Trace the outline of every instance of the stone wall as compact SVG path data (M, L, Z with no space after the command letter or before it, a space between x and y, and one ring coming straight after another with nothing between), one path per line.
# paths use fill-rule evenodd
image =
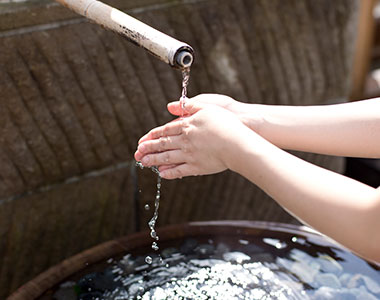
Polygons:
M90 23L53 2L42 0L28 3L0 3L0 299L43 270L84 249L113 238L147 228L146 224L153 212L143 210L146 203L153 204L156 176L148 170L140 170L135 167L133 157L138 138L150 129L171 119L166 110L166 103L180 97L181 74L115 34ZM115 0L105 2L122 9L156 28L192 45L196 56L189 88L190 96L203 92L225 93L242 101L272 104L306 105L345 101L348 91L356 24L357 0L294 0L290 1L240 0L233 1L209 0L170 1L160 0L141 0L129 1ZM254 185L235 174L227 172L217 175L163 182L159 225L197 220L226 219L249 219L291 222L297 222ZM342 170L342 159L310 154L298 154L303 158L336 171Z

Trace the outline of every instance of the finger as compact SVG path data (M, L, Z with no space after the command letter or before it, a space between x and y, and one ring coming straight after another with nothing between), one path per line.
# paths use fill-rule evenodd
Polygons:
M181 116L182 112L181 106L179 101L176 101L168 103L167 107L169 112L172 114L176 116Z
M194 99L193 101L193 99L195 98L187 99L187 100L185 104L184 109L181 107L181 105L180 101L178 101L172 102L167 105L168 111L172 114L178 116L187 115L191 115L195 113L200 110L203 106L201 102L197 103Z
M159 167L163 165L169 165L173 164L173 165L185 163L186 162L184 153L180 150L170 150L165 152L157 153L153 153L145 155L141 158L141 163L146 167L157 166Z
M181 148L181 143L182 139L180 135L176 135L174 136L160 137L160 138L143 142L139 144L137 150L143 154L153 153L179 149Z
M220 99L221 96L224 97L223 95L216 94L210 93L207 93L203 94L199 94L191 98L192 100L200 103L217 105L220 101L218 98Z
M200 107L203 107L203 104L210 105L220 105L220 100L221 95L213 94L200 94L191 98L187 99L185 107L186 108L184 112L183 112L180 101L176 101L168 103L167 107L169 112L174 115L179 116L181 116L183 113L188 114L192 114L199 110ZM192 110L191 105L196 106L197 110L193 112L188 110Z
M192 169L188 164L179 164L172 168L168 168L164 170L160 171L160 176L165 179L169 179L168 180L180 178L188 176L192 176L196 175Z
M207 97L205 101L204 96L206 94L201 94L191 98L187 98L187 100L185 106L186 108L186 105L189 109L190 105L199 104L215 104L216 101L213 101L209 99L211 97ZM177 116L182 114L181 102L179 101L174 101L167 104L167 109L168 107L169 112Z
M138 144L140 144L148 140L156 139L161 137L168 136L178 135L182 133L183 122L182 118L177 120L173 122L170 122L162 126L153 129L141 138L138 142Z
M135 160L138 162L140 162L142 158L144 155L144 154L137 150L134 155Z
M159 172L165 171L165 170L173 168L179 165L177 164L173 164L169 165L163 165L158 168Z

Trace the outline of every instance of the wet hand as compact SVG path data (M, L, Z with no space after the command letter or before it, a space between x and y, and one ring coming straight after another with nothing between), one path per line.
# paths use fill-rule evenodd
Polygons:
M138 147L134 158L145 166L158 166L161 176L167 179L173 179L187 176L202 175L217 173L223 171L228 168L229 160L233 158L234 140L237 137L236 132L245 127L234 114L217 106L200 104L186 106L187 115L162 126L154 129L140 139Z

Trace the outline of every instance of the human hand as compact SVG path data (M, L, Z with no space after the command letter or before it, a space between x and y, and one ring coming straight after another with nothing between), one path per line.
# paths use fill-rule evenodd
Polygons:
M247 129L234 114L220 107L213 105L208 105L193 102L186 104L186 113L185 117L180 118L152 130L140 139L138 147L134 158L145 166L158 166L162 178L169 179L173 179L187 176L202 175L217 173L226 170L229 166L229 162L233 157L234 144L238 136L237 133Z
M238 119L244 124L256 132L258 132L260 124L262 124L262 119L260 105L252 104L245 103L237 101L230 97L225 95L217 94L201 94L186 100L186 106L193 105L196 103L200 105L215 105L225 109L235 114ZM179 101L175 101L168 104L168 109L171 114L178 116L182 116L183 113L186 113L182 109Z

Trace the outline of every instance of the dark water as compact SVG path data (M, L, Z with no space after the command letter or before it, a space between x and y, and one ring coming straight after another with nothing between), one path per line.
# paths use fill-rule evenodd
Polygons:
M144 262L147 253L139 255L130 253L117 260L109 260L103 271L90 273L78 280L65 283L56 294L56 299L110 299L114 300L131 299L278 299L351 300L380 299L380 272L378 268L339 248L322 245L302 237L294 235L281 239L270 237L253 238L239 237L226 239L214 238L193 238L169 243L164 241L160 251L161 261L158 253L150 253L153 263L148 265ZM69 293L72 298L68 298Z

